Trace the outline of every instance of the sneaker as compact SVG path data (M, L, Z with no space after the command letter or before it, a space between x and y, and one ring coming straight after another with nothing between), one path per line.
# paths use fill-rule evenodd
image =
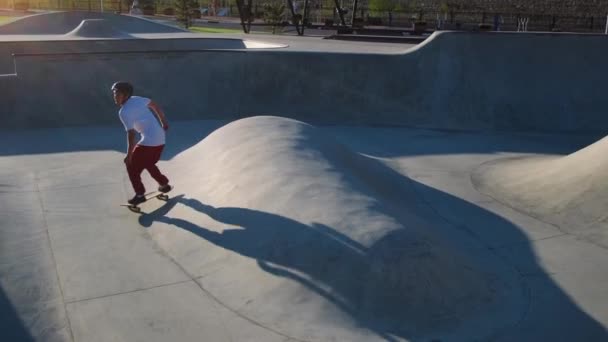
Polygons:
M132 205L137 205L146 201L146 199L144 195L135 195L132 199L128 200L128 203Z
M172 186L168 184L160 186L159 185L158 191L163 193L167 193L172 190Z

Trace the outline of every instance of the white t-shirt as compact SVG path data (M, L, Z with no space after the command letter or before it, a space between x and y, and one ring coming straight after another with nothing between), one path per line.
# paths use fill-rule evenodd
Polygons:
M152 111L148 107L151 100L145 97L131 96L122 106L119 112L119 117L124 126L126 131L133 129L137 131L141 136L141 140L137 144L145 146L159 146L165 144L165 132Z

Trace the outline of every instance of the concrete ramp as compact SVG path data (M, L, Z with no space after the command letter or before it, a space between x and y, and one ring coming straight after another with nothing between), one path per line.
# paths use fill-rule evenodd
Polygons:
M160 33L178 33L186 31L179 28L162 24L145 19L133 16L109 13L77 11L72 11L68 12L58 12L37 14L21 18L12 22L0 26L0 35L63 35L69 33L79 26L83 20L94 19L103 19L116 29L131 34Z
M370 331L380 336L396 336L408 340L417 338L451 340L464 334L472 340L480 340L517 322L525 307L525 300L515 272L479 248L471 248L475 242L466 238L455 238L438 226L434 214L419 207L416 194L405 178L376 160L359 155L312 126L293 120L274 117L255 117L237 121L219 129L202 141L173 159L167 172L180 176L175 180L176 191L168 205L141 216L139 220L161 247L223 305L259 325L301 341L360 341L372 339Z
M478 168L474 178L480 190L524 212L557 225L565 232L608 248L608 233L606 227L608 200L608 136L578 151L566 156L538 156L500 159L483 165Z
M113 26L110 22L105 19L84 19L80 24L80 25L65 35L69 37L80 38L102 38L125 39L129 39L133 37L127 33L119 30Z

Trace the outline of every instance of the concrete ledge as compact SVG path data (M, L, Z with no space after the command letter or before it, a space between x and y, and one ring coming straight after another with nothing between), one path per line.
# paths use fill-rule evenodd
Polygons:
M395 43L414 44L418 44L422 42L429 37L422 37L390 36L362 35L358 34L337 34L324 38L327 39L339 40L354 41L377 42Z

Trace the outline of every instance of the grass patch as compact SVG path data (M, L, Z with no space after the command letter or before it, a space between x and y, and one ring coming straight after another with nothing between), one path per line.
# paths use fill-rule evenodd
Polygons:
M0 16L0 25L1 25L10 21L12 21L18 18L19 17L9 16Z
M200 33L243 33L243 31L242 30L234 29L220 28L200 27L190 27L189 30L193 32Z

